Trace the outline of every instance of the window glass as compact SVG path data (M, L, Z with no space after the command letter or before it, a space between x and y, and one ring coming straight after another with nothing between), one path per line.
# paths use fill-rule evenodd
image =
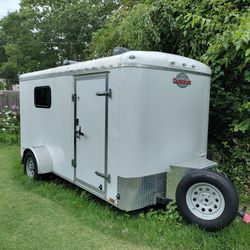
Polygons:
M51 90L49 86L44 86L40 87L35 87L34 92L34 99L35 107L42 108L50 108L51 106Z

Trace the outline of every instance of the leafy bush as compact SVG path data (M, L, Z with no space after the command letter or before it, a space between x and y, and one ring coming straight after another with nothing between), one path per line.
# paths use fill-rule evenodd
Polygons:
M140 217L143 217L148 220L156 221L156 222L172 224L172 225L179 226L183 224L183 222L182 218L177 209L177 206L175 202L173 201L167 205L165 209L155 210L154 209L150 209L150 211L145 214L140 214Z
M4 90L6 88L6 84L2 81L0 81L0 90Z
M0 113L0 142L10 144L19 143L20 139L19 133L20 129L20 122L19 107L15 106L13 106L10 108L9 108L6 106Z
M247 1L207 0L196 1L182 0L178 1L170 0L147 0L135 5L132 9L125 6L116 11L103 28L96 32L89 48L90 57L97 57L110 54L113 47L122 46L137 50L154 50L177 54L193 58L205 63L212 68L212 75L209 134L209 156L220 162L220 166L239 187L250 190L249 174L250 170L249 154L250 122L249 116L250 110L250 83L250 13Z

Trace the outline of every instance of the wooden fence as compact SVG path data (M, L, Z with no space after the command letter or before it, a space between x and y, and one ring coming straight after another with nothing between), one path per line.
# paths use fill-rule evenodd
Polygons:
M1 112L4 108L6 106L10 107L15 106L20 106L19 97L19 91L7 90L3 90L5 91L0 91L0 110Z

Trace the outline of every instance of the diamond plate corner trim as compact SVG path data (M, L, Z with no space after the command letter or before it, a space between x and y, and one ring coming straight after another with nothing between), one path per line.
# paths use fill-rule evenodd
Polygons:
M130 211L146 207L152 205L156 204L156 197L161 196L166 197L166 172L163 173L146 176L130 178L120 177L118 175L118 193L120 194L120 198L118 201L118 208L126 211Z

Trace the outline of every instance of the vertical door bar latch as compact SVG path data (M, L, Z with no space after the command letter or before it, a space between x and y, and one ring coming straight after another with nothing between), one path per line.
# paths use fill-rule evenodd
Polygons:
M103 179L107 180L108 183L110 183L111 179L111 177L109 173L107 176L104 174L97 171L95 171L95 174L100 177L105 178Z
M101 92L97 92L96 95L99 96L108 96L110 99L112 96L112 90L110 89L107 91Z

